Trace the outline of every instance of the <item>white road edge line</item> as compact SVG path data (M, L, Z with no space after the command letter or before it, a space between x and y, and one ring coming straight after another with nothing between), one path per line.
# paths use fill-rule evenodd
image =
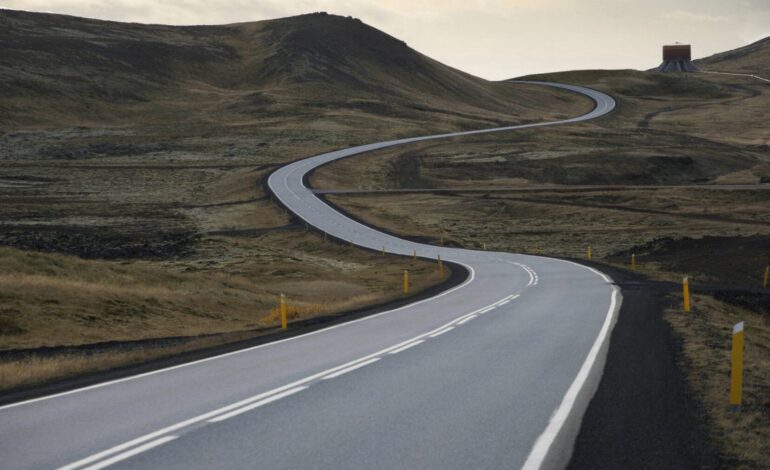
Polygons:
M208 420L208 422L214 423L223 421L273 402L297 393L308 388L307 386L300 386L269 397L246 406Z
M442 335L454 329L455 328L451 326L444 329L430 335L429 336L430 338L434 338L438 336Z
M208 420L220 414L224 413L289 389L306 384L329 374L382 355L451 326L460 320L476 314L488 306L486 306L461 316L432 330L371 354L309 376L291 383L206 413L147 434L92 455L62 467L58 470L74 470L113 454L166 434L202 421Z
M604 342L608 339L612 324L617 313L617 300L619 289L613 285L610 305L602 327L579 371L563 398L560 404L552 415L546 428L536 440L522 468L524 470L540 470L551 447L570 414L581 391L598 357L599 352ZM606 275L599 273L603 278L610 280ZM598 271L585 267L597 273Z
M396 354L416 346L424 342L424 340L419 340L413 342L394 350L390 351L389 354Z
M281 387L240 401L184 421L175 424L147 434L92 455L59 468L59 470L72 470L83 467L89 464L147 441L208 419L274 394L283 390L288 387ZM290 384L289 388L294 384Z
M353 371L376 362L381 359L377 357L378 358L373 358L368 360L346 368L321 378L324 380L332 379Z
M87 467L86 470L99 470L154 448L174 440L179 436L167 435L126 452L116 455L109 459L100 462L94 465Z
M529 266L519 262L505 261L506 263L520 267L528 273L530 279L526 287L537 285L538 281L538 276L535 270L530 267Z
M458 322L457 325L462 325L476 318L476 315L472 315Z

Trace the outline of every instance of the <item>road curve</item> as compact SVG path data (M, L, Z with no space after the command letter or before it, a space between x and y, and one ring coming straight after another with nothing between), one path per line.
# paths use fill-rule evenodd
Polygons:
M614 100L605 94L581 87L543 83L590 96L597 106L585 115L566 120L389 141L323 154L282 167L271 175L267 183L276 197L302 220L336 237L364 247L396 253L442 259L464 265L470 274L462 284L436 296L400 308L276 342L68 392L0 407L0 450L4 468L178 468L526 468L557 467L566 463L581 417L601 373L609 335L621 302L619 291L603 273L570 262L534 256L444 248L410 242L374 230L340 214L321 201L303 183L304 176L319 165L372 150L426 140L580 122L601 116L614 109Z

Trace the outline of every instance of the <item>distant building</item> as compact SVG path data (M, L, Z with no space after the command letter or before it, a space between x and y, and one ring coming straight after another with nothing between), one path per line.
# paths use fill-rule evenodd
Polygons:
M700 70L691 62L691 45L676 44L674 45L663 45L663 62L656 70L659 72L697 72Z

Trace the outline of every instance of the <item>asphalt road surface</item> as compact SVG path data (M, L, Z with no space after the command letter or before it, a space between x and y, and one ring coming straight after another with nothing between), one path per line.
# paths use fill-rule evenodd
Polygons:
M447 248L415 243L384 234L345 217L318 199L303 183L304 174L324 163L385 147L424 140L578 122L602 116L614 109L614 99L597 91L560 84L545 84L585 94L597 103L589 114L567 120L382 142L324 154L286 165L272 174L267 182L275 197L304 221L339 238L367 248L449 261L464 266L470 274L462 284L436 296L399 308L268 344L71 391L0 407L0 467L5 468L219 468L312 469L407 468L457 469L562 467L567 463L581 417L599 381L611 330L622 298L610 278L590 268L562 260L512 254Z

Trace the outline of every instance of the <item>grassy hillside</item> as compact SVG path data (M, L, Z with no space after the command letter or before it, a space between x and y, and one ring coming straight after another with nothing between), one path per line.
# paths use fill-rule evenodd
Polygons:
M770 137L764 124L770 101L770 87L755 79L720 75L646 72L633 70L579 70L525 76L521 79L580 84L607 92L617 99L618 106L611 117L579 125L490 136L477 136L446 142L430 143L403 149L392 149L354 161L344 161L320 170L314 177L317 186L331 188L353 187L366 189L423 188L517 187L535 184L588 185L669 185L725 183L757 183L770 181ZM770 42L769 38L750 45L703 59L702 64L714 64L713 69L746 73L760 73L770 67ZM355 178L343 177L355 173Z
M390 149L349 161L342 161L321 169L313 176L316 187L365 189L506 187L544 184L581 185L663 185L730 183L756 183L770 180L770 139L762 118L770 104L770 89L756 80L729 76L698 74L667 74L626 70L585 70L529 76L525 79L581 84L607 92L616 98L618 106L611 116L580 125L469 137L442 142L430 142L403 148Z
M732 50L720 53L701 59L694 61L702 70L752 74L760 75L766 78L770 78L770 37L767 37L746 46Z
M269 172L288 161L336 148L398 137L575 115L590 109L591 102L574 94L528 85L489 82L445 66L413 50L399 40L351 18L321 14L223 26L177 27L120 23L0 9L0 246L0 389L178 352L166 340L170 337L223 334L203 341L208 345L259 334L255 329L274 327L277 294L285 293L298 320L402 298L401 275L409 268L413 294L443 281L434 262L387 257L336 244L306 229L271 201L261 185ZM18 361L18 349L66 346L80 347L112 341L150 341L157 346L138 355L110 347L94 361L90 355L66 357L44 351L46 363Z
M180 27L116 23L57 15L0 10L0 126L11 127L40 125L57 127L67 122L83 125L122 125L140 120L144 124L172 119L181 122L240 122L256 118L295 117L342 112L372 114L416 121L433 120L450 121L459 126L474 126L479 119L500 122L540 117L544 109L554 110L566 94L486 81L445 66L409 48L405 43L352 18L319 13L274 20L219 26Z

